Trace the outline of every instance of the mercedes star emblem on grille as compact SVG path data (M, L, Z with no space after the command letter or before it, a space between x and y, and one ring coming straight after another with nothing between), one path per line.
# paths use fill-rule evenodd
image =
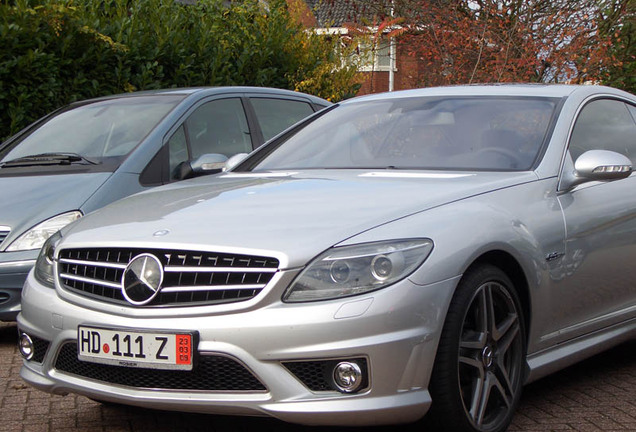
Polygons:
M135 256L129 263L124 272L122 280L122 293L128 302L134 305L144 305L153 300L160 290L164 274L162 265L158 258L151 254L146 253Z

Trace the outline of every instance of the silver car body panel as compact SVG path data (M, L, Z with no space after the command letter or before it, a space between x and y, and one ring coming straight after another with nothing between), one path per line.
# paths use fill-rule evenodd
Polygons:
M72 247L85 247L94 243L93 230L100 229L103 244L140 245L151 248L153 243L171 248L172 238L182 247L198 249L239 252L245 244L245 229L255 222L259 229L249 233L249 249L255 254L273 254L280 259L282 269L303 266L318 253L353 235L395 219L436 207L450 200L454 201L495 189L503 188L537 179L533 173L478 173L420 177L414 176L392 177L368 171L323 172L316 170L273 176L229 173L212 178L204 178L178 183L162 188L155 194L152 190L118 202L91 217L77 222L80 229L65 237ZM201 220L210 220L209 231L201 232ZM168 230L170 234L158 238L151 235L158 230ZM145 221L142 229L133 229L139 219ZM122 232L129 233L122 244ZM298 238L305 240L299 245Z
M267 388L267 393L207 392L183 392L131 389L91 382L55 370L51 356L40 366L24 368L21 374L31 384L46 391L58 393L75 392L99 399L118 400L122 398L134 405L177 410L234 414L269 414L284 420L312 424L378 424L396 422L395 414L403 411L399 421L415 421L431 403L426 387L430 373L419 367L433 358L441 323L438 314L450 300L457 277L425 288L404 280L389 290L382 290L364 297L291 306L280 302L280 295L298 272L285 272L269 293L263 299L264 307L246 306L240 311L230 311L202 317L197 308L156 311L154 319L136 317L138 310L123 307L115 324L119 328L166 329L168 316L170 330L200 329L200 341L198 348L199 353L223 353L239 360L258 376ZM312 392L287 372L280 362L288 360L348 357L362 354L371 358L373 370L373 391L363 393L344 401L333 392ZM62 300L53 290L36 287L31 274L22 295L26 302L19 324L39 337L50 338L53 329L56 334L51 347L76 339L78 324L113 322L110 314L93 313L87 321L84 307ZM352 314L342 313L343 308L357 309L356 304L363 301L369 303L365 310ZM362 419L347 413L351 410L368 412L369 417ZM305 412L314 412L313 418L306 418ZM32 309L35 298L40 305ZM446 292L445 299L441 298L439 292ZM201 324L203 318L206 324L204 329Z
M21 330L52 342L42 364L25 361L21 376L35 387L58 393L75 392L94 398L156 408L231 414L264 414L299 423L352 425L409 422L424 415L431 403L428 385L444 318L455 289L465 271L480 261L516 263L513 271L527 320L527 383L616 344L636 337L636 287L632 264L636 256L636 174L622 181L584 183L568 191L559 191L558 185L572 124L583 102L602 94L636 103L635 97L608 88L563 86L479 86L421 90L355 99L344 104L379 98L484 94L549 96L565 98L543 159L531 172L446 172L403 170L304 170L264 173L232 173L175 184L123 200L80 220L63 233L61 248L108 247L164 248L262 255L279 259L279 271L260 294L244 302L192 307L144 308L101 302L66 290L57 283L55 290L43 286L30 274L25 287L23 309L18 321ZM199 354L221 353L239 360L265 384L266 392L219 392L205 393L139 389L102 383L57 371L53 360L62 343L76 341L78 324L109 325L125 328L199 330ZM357 296L307 303L284 303L280 298L309 261L330 247L407 238L431 238L435 244L432 252L420 267L407 278L382 289ZM291 360L349 358L359 356L369 359L370 388L358 394L310 391L281 364Z

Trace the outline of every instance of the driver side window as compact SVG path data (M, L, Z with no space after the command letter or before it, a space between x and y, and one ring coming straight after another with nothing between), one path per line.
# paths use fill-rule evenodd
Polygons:
M237 98L229 98L209 102L202 105L193 112L185 122L192 158L196 158L204 154L216 153L225 155L229 158L235 154L245 152L249 153L252 149L252 144L247 120L241 100Z
M593 100L583 108L576 120L570 141L569 152L574 162L580 155L589 150L609 150L628 156L636 167L636 123L626 103L617 100L605 99Z
M238 153L248 153L252 151L252 140L245 112L240 98L227 98L208 102L198 107L175 132L169 139L167 143L169 158L169 177L170 181L178 180L178 165L185 161L195 159L204 154L217 153L230 157Z

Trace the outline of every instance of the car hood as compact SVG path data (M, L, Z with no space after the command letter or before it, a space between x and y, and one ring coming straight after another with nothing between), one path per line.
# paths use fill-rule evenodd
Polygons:
M310 171L291 173L239 174L232 173L173 184L123 199L77 221L70 232L64 234L66 246L82 247L95 245L206 250L276 256L284 268L300 266L324 250L350 237L388 222L447 203L494 190L536 180L534 173L432 173L393 171L372 172L352 171Z
M71 231L65 234L65 246L83 247L94 245L205 250L270 255L280 259L282 268L300 266L324 250L354 235L391 221L450 202L501 188L536 180L534 173L447 173L332 171L307 171L293 173L243 174L233 173L181 183L148 191L122 200L77 221Z
M80 209L83 203L104 183L111 173L83 173L79 174L68 174L33 176L22 176L0 177L0 189L1 193L0 208L0 226L7 226L11 228L11 235L6 239L5 246L15 239L26 230L53 216L70 211Z

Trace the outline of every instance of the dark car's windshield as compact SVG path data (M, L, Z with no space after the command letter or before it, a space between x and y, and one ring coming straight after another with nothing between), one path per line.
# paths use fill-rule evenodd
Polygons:
M336 168L377 168L452 170L526 170L532 167L539 154L548 132L559 99L530 97L421 97L374 100L342 105L309 124L254 166L253 170Z
M40 164L49 154L59 159L59 155L72 154L99 161L104 158L125 156L160 122L163 117L184 98L180 95L156 95L120 98L91 103L66 110L48 120L35 130L2 152L0 161L8 166L7 162L16 162L15 166L29 164L22 157ZM30 156L40 156L34 159Z

